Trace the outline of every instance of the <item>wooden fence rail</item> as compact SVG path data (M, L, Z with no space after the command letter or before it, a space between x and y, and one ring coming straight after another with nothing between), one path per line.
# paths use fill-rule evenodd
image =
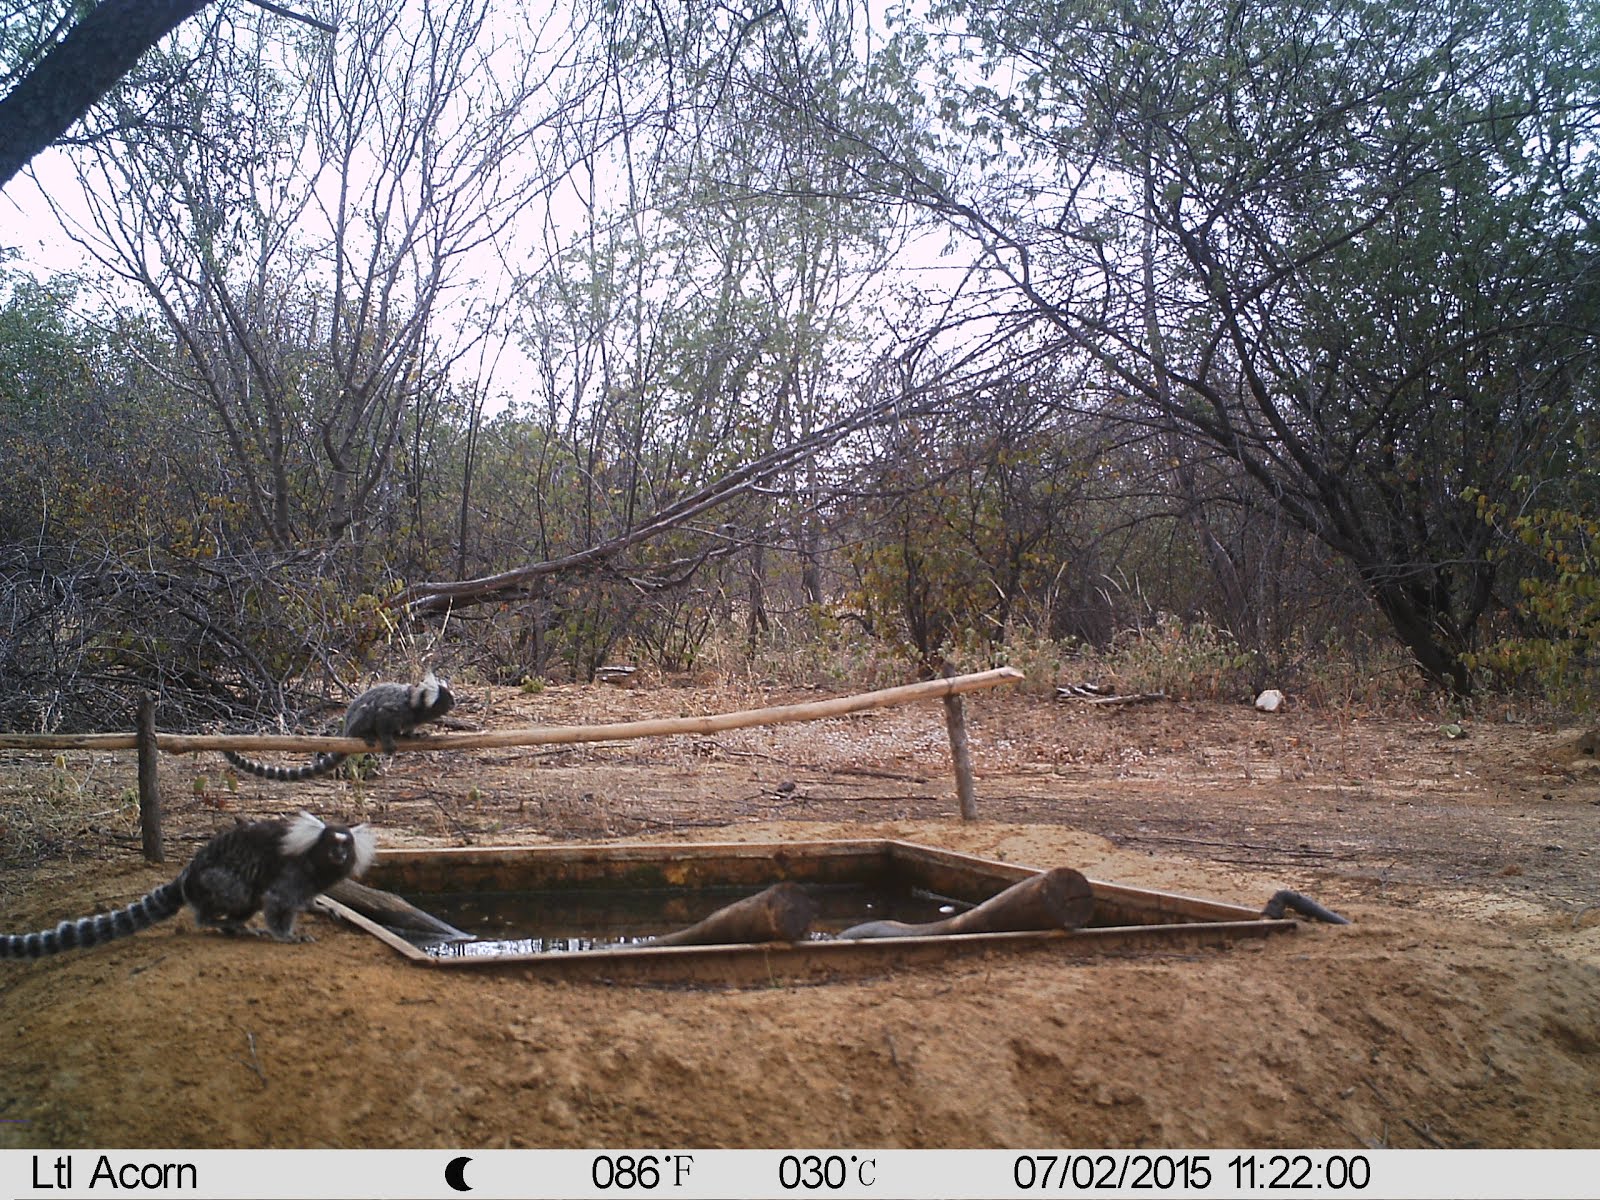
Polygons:
M983 672L938 679L831 699L705 716L677 717L580 726L540 726L480 733L414 735L397 739L397 749L406 752L582 743L685 734L709 734L738 728L823 719L873 709L950 696L1015 683L1025 678L1016 668L1004 667ZM368 752L373 747L362 739L307 735L215 734L201 735L156 733L156 745L162 751L175 754L223 750L316 752L321 751ZM66 735L0 734L0 750L111 750L136 748L136 733Z
M705 716L666 718L581 726L542 726L482 733L416 735L397 739L396 750L405 752L587 743L661 736L707 734L748 727L817 720L925 700L943 699L962 818L976 819L973 782L960 695L1017 682L1025 677L1015 668L1003 667L983 672L954 676L831 699ZM48 735L0 734L0 751L116 750L137 748L140 753L139 792L145 855L151 862L162 860L160 801L155 768L155 750L176 754L224 750L316 752L320 751L367 752L372 745L357 738L293 735L195 735L154 733L153 702L141 704L139 733L118 734Z

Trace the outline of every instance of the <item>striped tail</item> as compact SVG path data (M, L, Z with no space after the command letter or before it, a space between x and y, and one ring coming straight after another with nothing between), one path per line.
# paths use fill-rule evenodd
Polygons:
M271 780L289 782L304 780L325 774L337 768L349 756L339 752L320 753L309 763L298 767L290 768L256 762L232 750L222 750L226 759L240 769L252 774Z
M55 929L25 934L0 934L0 958L33 959L71 949L91 947L118 938L128 936L175 915L183 906L182 876L177 880L160 886L122 909L79 919L62 921Z

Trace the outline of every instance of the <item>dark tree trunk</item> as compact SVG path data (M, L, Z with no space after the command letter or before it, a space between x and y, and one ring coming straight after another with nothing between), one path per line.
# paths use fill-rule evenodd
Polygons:
M57 140L133 67L139 58L174 28L206 7L210 0L106 0L90 12L0 102L0 187L11 180L36 154Z
M1471 675L1461 660L1459 649L1451 646L1436 616L1412 601L1399 586L1369 580L1368 585L1375 601L1399 639L1414 654L1418 666L1425 677L1459 696L1465 696L1471 693Z

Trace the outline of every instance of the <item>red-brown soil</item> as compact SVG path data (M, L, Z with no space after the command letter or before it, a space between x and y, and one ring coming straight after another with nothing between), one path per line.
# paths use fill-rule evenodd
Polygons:
M1573 730L1480 721L1452 740L1432 716L1336 714L1176 701L1101 710L1026 693L968 697L981 820L959 820L938 703L809 724L578 748L402 755L371 781L283 785L248 779L224 791L218 761L165 760L162 770L175 858L232 817L307 808L334 819L374 821L389 845L484 845L562 841L774 841L886 835L1099 878L1258 905L1280 887L1300 889L1356 921L1220 950L1076 961L992 956L808 985L642 987L425 971L317 914L303 922L320 940L295 947L199 934L185 916L129 940L36 963L0 963L0 1146L1511 1146L1600 1146L1600 770ZM171 873L145 866L126 842L133 757L72 755L65 764L105 789L107 814L85 823L75 857L10 871L0 885L0 928L23 931L124 903ZM457 712L467 725L496 728L703 713L819 695L662 686L483 690ZM12 755L0 772L39 771Z

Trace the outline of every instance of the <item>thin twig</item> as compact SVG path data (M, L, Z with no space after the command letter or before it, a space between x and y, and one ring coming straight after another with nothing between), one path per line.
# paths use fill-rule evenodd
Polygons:
M336 34L338 30L336 25L331 24L306 14L294 11L266 0L249 0L249 2L263 9L286 18L306 24L329 34Z
M268 1080L260 1064L253 1032L246 1030L245 1034L250 1053L248 1061L238 1055L236 1058L255 1073L262 1082L263 1087L268 1086Z

